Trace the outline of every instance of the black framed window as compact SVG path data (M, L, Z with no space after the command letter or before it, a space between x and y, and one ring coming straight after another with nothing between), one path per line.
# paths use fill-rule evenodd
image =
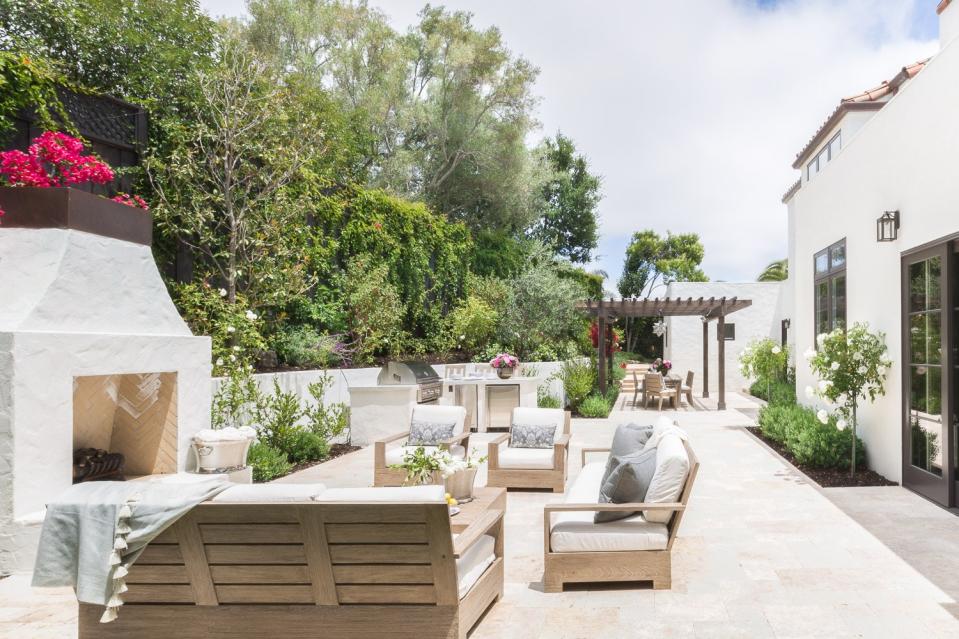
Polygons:
M735 323L724 323L724 335L723 337L725 341L735 341Z
M843 239L814 254L814 322L815 334L827 333L838 328L846 328L846 240Z

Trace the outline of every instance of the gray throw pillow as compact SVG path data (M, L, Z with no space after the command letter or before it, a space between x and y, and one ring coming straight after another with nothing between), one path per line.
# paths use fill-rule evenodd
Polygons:
M413 420L411 426L407 446L437 446L440 442L450 439L454 434L455 422L448 423L430 422Z
M656 469L656 449L651 449L628 456L611 458L607 468L611 471L600 488L599 503L638 503L643 502ZM633 516L637 512L621 511L601 511L594 514L594 523L601 523L613 521Z
M552 448L554 444L554 438L557 424L512 424L509 447L518 448Z
M640 425L633 423L619 425L615 431L610 450L610 456L622 457L640 451L651 436L653 431L653 425Z

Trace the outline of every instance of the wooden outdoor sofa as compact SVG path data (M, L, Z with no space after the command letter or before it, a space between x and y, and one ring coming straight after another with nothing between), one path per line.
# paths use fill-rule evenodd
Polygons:
M519 419L526 423L556 423L557 427L552 448L544 449L510 448L508 444L511 434L505 433L492 440L489 445L487 486L513 488L533 488L550 489L554 492L564 492L568 471L568 450L570 438L570 412L559 409L527 408L514 408L512 423L519 423Z
M688 460L688 472L677 503L597 503L599 485L605 464L597 463L586 464L587 453L609 452L609 448L584 448L582 452L583 469L567 494L565 503L547 505L544 509L544 591L561 592L565 583L651 581L654 589L671 589L671 552L699 467L698 460L687 442L681 441ZM606 523L594 524L591 517L596 511L657 512L669 511L671 515L665 523L646 522L642 516ZM562 524L553 522L555 516L568 518Z
M79 639L195 639L243 637L249 639L371 639L394 638L461 639L503 591L503 511L491 509L454 539L448 510L438 486L439 500L416 502L376 502L202 503L147 546L130 571L118 618L110 623L99 623L103 607L80 604ZM472 564L469 590L463 595L464 577L457 574L457 561L482 545L484 553L493 548L493 561L477 576L485 562Z
M466 408L459 406L427 405L418 405L413 408L409 421L419 419L426 421L455 421L454 436L441 442L435 447L425 447L427 452L437 449L449 450L454 457L462 458L469 453L470 421ZM417 447L402 445L392 447L388 445L409 437L411 425L407 425L406 430L374 441L374 486L403 486L407 481L407 472L399 468L392 468L391 466L402 463L404 454Z

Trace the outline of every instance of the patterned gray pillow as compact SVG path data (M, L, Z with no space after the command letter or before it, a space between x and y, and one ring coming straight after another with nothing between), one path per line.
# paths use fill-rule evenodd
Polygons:
M640 503L644 500L656 468L656 448L623 457L611 457L607 466L609 475L601 486L598 503ZM594 514L594 523L609 522L633 516L637 512L619 511L599 511Z
M512 424L509 447L520 448L552 448L554 444L554 438L557 424Z
M418 421L414 420L411 425L407 446L437 446L440 442L450 439L454 434L455 422L447 423Z

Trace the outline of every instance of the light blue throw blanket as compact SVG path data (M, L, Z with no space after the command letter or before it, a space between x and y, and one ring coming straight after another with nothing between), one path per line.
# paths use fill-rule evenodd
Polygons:
M107 607L101 621L107 622L116 618L126 586L123 579L131 566L147 544L196 505L214 496L231 485L224 481L208 481L186 484L166 484L158 482L135 481L131 482L87 482L74 485L48 506L42 529L32 582L35 587L74 586L79 602L103 605Z

